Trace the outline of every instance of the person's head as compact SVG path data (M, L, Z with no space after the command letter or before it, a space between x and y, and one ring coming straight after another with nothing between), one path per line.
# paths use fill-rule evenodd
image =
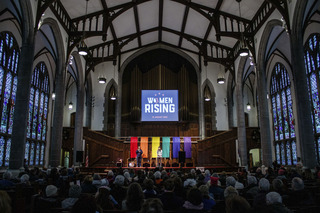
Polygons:
M81 194L82 189L81 188L79 185L72 185L69 189L69 197L72 198L79 198Z
M210 181L211 185L216 186L218 185L218 182L219 178L217 177L210 177Z
M11 213L11 200L9 196L6 191L0 190L0 205L1 213Z
M106 187L100 187L97 192L95 198L96 196L96 200L97 204L98 205L103 209L107 209L111 208L110 205L109 198L110 194L110 190Z
M3 173L3 179L10 180L12 177L12 173L9 171L5 171L7 172Z
M266 194L266 204L269 205L275 204L278 203L282 203L282 198L280 194L276 192L270 192Z
M202 195L202 197L208 197L209 195L209 187L206 185L201 185L199 188L200 191Z
M161 172L160 171L156 171L154 174L155 179L160 179L161 177Z
M192 204L196 206L200 205L202 202L202 195L199 189L197 188L193 188L189 189L189 190L187 194L187 200Z
M101 180L101 176L98 174L94 174L93 176L93 180Z
M153 190L154 188L154 181L151 179L146 179L148 178L144 179L143 184L145 188L145 189L149 190Z
M228 186L224 191L224 197L227 198L238 195L239 194L237 190L232 186Z
M138 147L139 151L141 148L139 145Z
M29 175L27 174L25 174L20 177L20 182L23 183L27 183L29 180Z
M109 171L108 172L107 176L109 177L113 177L114 175L113 171L111 170Z
M152 199L147 199L144 203L140 211L140 213L162 213L164 212L163 207L163 205L160 199L158 198L150 198Z
M260 190L267 192L270 190L270 185L269 181L265 178L261 178L259 182L259 186Z
M174 191L175 185L173 180L171 179L167 179L164 183L164 187L166 191Z
M98 209L97 206L95 198L93 196L86 194L82 196L76 201L76 202L73 206L71 212L72 213L96 213L97 209Z
M84 179L84 183L87 184L92 184L93 180L93 177L91 175L87 175Z
M292 189L295 191L299 191L304 189L304 183L302 179L298 177L296 177L292 179Z
M236 196L231 197L227 199L226 200L226 213L247 213L250 209L250 205L246 199L240 196L236 195Z
M144 201L144 195L141 185L135 182L130 184L127 190L126 201L126 203L128 210L135 211L139 211L141 208Z
M159 145L158 150L161 150L161 147Z
M226 186L231 186L235 187L236 181L236 179L232 176L228 176L226 179Z
M257 185L257 181L256 177L252 176L248 176L247 179L248 185Z
M114 185L123 186L124 184L125 177L122 175L117 175L114 181Z
M49 197L53 197L57 196L57 194L58 190L56 186L52 185L48 185L46 188L46 196Z
M211 174L209 170L207 170L209 169L205 170L205 176L211 176Z
M283 187L283 183L281 179L274 179L272 182L272 186L273 190L278 191L280 191Z

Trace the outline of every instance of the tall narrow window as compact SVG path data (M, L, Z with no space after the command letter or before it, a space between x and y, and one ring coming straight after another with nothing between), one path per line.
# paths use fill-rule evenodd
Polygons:
M286 165L292 165L296 164L296 158L297 160L296 152L295 135L294 116L293 118L292 102L290 84L290 80L287 72L285 68L282 64L278 63L274 67L271 79L271 84L270 89L273 119L274 137L274 144L277 162Z
M305 59L307 78L309 94L309 98L311 103L312 118L313 126L313 130L315 138L315 148L317 161L320 162L320 149L318 141L320 140L320 105L319 101L320 99L319 95L320 87L320 47L319 43L320 39L320 34L312 34L307 41L305 45Z
M16 96L17 84L18 65L19 55L19 47L15 39L10 32L0 32L0 167L7 166L9 165L10 152L11 144L11 139L13 120L14 109Z
M26 144L25 155L29 165L43 165L44 153L44 148L46 143L47 123L48 104L49 96L49 85L48 72L46 66L43 62L40 62L35 68L33 73L30 91L29 108L27 128L27 140Z

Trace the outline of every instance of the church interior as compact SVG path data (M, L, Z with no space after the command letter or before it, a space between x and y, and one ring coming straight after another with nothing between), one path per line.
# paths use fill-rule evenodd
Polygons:
M1 0L0 11L0 209L7 213L20 213L54 212L58 213L165 212L284 212L320 212L320 0ZM236 202L243 211L233 209Z
M69 167L76 165L87 167L115 167L120 161L123 167L135 162L135 154L132 150L137 144L145 147L142 165L150 168L155 164L154 147L161 145L166 149L163 166L172 167L178 164L177 152L181 149L187 150L186 167L219 167L228 168L270 166L274 163L287 166L295 166L300 158L304 166L313 169L319 162L320 149L319 60L319 1L276 0L186 0L71 0L25 1L5 0L0 7L0 85L1 93L0 166L3 170L8 169L17 170L25 164L31 167ZM147 104L143 101L152 100L144 96L144 91L175 91L176 97L172 110L176 113L174 118L170 118L171 113L167 107L173 99L153 99L167 102ZM156 114L144 120L149 113L158 111L169 115Z

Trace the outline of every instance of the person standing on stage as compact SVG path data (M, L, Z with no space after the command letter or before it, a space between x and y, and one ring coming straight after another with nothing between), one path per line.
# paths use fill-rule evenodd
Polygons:
M143 151L141 149L139 145L138 148L136 152L137 157L136 155L137 161L137 167L141 167L141 163Z
M158 166L161 167L162 163L162 150L160 146L159 145L157 152L156 166L160 165Z

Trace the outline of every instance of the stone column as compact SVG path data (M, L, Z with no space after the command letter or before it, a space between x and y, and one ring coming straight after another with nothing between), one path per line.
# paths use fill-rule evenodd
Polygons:
M18 169L23 166L25 147L26 136L27 128L27 123L29 111L29 100L31 84L31 80L33 72L33 68L34 46L34 33L30 33L30 37L27 41L22 44L18 67L18 79L16 97L14 112L13 126L12 133L12 141L11 146L9 168L13 170Z
M242 72L241 72L239 73L238 73L236 89L237 110L237 132L238 136L239 150L241 162L241 166L245 166L245 168L248 164L247 155L247 149L246 134L245 119L243 102L242 81Z
M307 79L304 60L303 33L299 27L299 29L295 28L290 36L291 40L292 66L293 72L293 76L295 87L295 102L297 111L296 120L297 120L295 128L297 135L297 141L299 142L301 151L301 158L304 165L310 168L314 168L316 164L316 159L314 147L315 139L314 140L313 126L311 116L311 104L309 98Z
M50 150L49 165L53 167L56 167L60 165L61 157L62 138L63 122L64 107L65 87L64 81L65 77L65 67L64 63L62 63L63 65L58 66L57 69L55 82L56 82L55 88L56 96L54 106L53 126L52 131L50 147Z
M266 167L271 166L272 166L272 145L270 133L269 112L267 96L267 90L266 81L265 70L264 66L260 65L258 69L256 65L255 66L255 71L257 74L257 85L259 85L259 89L257 91L258 95L259 111L260 137L261 141L262 157L262 164L266 166Z
M83 148L83 129L84 109L84 90L82 82L80 82L79 84L78 82L77 93L77 97L76 112L75 121L74 140L73 159L73 163L75 166L76 160L76 155L77 151L84 151Z

